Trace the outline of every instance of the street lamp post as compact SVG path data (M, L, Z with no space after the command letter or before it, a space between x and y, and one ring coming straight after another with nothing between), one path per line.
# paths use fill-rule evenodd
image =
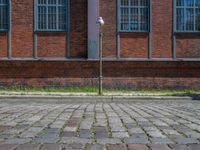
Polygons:
M97 19L97 23L99 26L99 95L103 95L103 62L102 58L103 52L102 54L103 43L103 39L102 26L104 25L104 21L102 17L100 17Z

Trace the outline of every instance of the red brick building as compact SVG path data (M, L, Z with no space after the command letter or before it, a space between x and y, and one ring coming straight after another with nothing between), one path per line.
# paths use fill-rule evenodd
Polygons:
M98 69L98 35L99 29L96 23L96 18L101 15L105 22L102 30L104 35L103 42L104 69L104 86L111 87L144 88L186 88L191 87L196 88L200 88L200 0L0 0L0 85L7 85L42 86L93 86L97 85Z

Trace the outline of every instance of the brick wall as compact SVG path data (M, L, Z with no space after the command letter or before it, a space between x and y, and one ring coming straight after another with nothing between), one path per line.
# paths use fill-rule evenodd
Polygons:
M7 57L7 50L8 46L7 39L7 33L0 33L0 57Z
M66 57L66 45L67 47L66 40L66 33L38 33L37 35L38 43L38 47L37 45L38 50L37 53L38 57Z
M71 46L71 57L74 58L87 58L87 0L71 0L70 3L71 7L70 26L71 38L70 42Z
M120 43L121 47L120 54L122 58L147 58L148 56L148 34L146 33L123 33L121 34L120 35L121 38Z
M93 86L97 86L98 68L98 63L95 61L87 61L87 0L70 0L71 13L70 20L70 54L71 58L84 58L84 61L63 61L59 62L45 61L0 61L0 84L13 84L33 86L82 86L86 85ZM199 80L200 78L200 62L190 61L192 62L183 62L175 61L163 62L143 61L139 62L129 61L109 61L104 63L104 84L108 87L157 87L162 88L167 87L172 87L185 88L189 87L200 88ZM12 56L21 58L26 57L33 57L33 14L33 0L12 0ZM152 0L152 52L153 58L172 58L172 38L173 12L172 0ZM106 24L103 28L104 35L103 44L103 56L109 58L116 58L117 52L117 13L116 0L100 0L100 14L104 19ZM120 33L120 54L122 58L148 58L148 33ZM68 45L66 43L66 33L55 33L43 32L38 34L38 57L66 57L66 50ZM177 58L200 58L200 45L199 34L177 34ZM7 57L7 33L0 33L0 57Z
M184 34L184 33L182 34L178 34L177 37L177 57L180 58L200 58L200 34L196 33L194 34L188 33Z
M11 0L12 7L11 11L12 23L12 57L33 57L33 41L34 11L33 0ZM152 58L172 58L173 44L172 40L173 22L173 0L161 0L163 1L152 0ZM71 15L70 18L70 52L71 58L87 58L87 0L74 0L70 2ZM105 25L103 28L104 35L103 42L103 57L116 58L117 52L117 9L116 0L100 0L100 15L105 19ZM120 54L122 58L147 58L148 54L148 33L120 33ZM38 57L66 57L66 51L67 47L66 40L66 33L38 33ZM179 34L177 37L177 57L180 58L184 57L187 58L199 58L200 54L200 45L199 34ZM0 33L0 57L5 57L7 54L7 33Z
M116 5L116 1L114 0L100 0L100 16L102 16L105 22L105 25L103 27L103 56L106 57L111 58L115 58L116 56L116 47L117 45L116 40L117 22Z
M131 62L115 61L105 61L104 64L103 74L104 76L104 87L120 88L169 88L200 88L200 62L137 62L129 61ZM98 61L82 61L78 62L74 61L63 62L25 61L0 61L0 85L11 85L32 86L36 87L55 86L65 86L69 87L74 86L78 87L83 86L91 86L93 87L98 85Z
M152 49L153 53L152 57L155 58L171 58L172 56L172 39L173 21L172 23L173 17L173 0L164 0L160 1L154 0L152 2L152 44Z
M11 3L12 7L11 5L11 18L12 26L11 24L12 32L12 51L13 57L33 57L33 15L33 0L12 0Z
M32 58L33 56L34 39L33 35L34 27L34 0L11 0L11 14L12 20L11 18L12 25L11 23L12 35L11 37L12 41L12 57L17 58L15 57L21 58L28 57ZM71 57L82 58L86 58L87 54L87 0L72 0L70 5L71 13L70 19L71 23L70 22L71 49L70 53ZM66 33L55 33L43 32L37 34L38 38L37 43L38 41L37 49L38 57L66 57ZM7 33L0 33L0 57L5 57L7 54Z

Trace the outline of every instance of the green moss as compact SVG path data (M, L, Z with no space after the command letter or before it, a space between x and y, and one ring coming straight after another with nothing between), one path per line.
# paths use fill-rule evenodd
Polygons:
M196 95L200 95L200 89L177 89L179 90L173 89L103 89L105 96L107 92L108 93L113 93L113 95L117 95L128 94L135 96L171 96ZM0 87L0 91L1 93L6 92L48 92L59 93L57 92L65 93L98 93L98 88L88 87L70 87L72 88L65 87L67 88L61 87L52 87L40 88L22 87L14 86L10 86L8 87Z

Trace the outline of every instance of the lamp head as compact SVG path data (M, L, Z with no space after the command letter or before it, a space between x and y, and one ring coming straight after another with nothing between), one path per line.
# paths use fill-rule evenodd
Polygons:
M100 17L98 18L96 23L100 25L101 26L103 26L105 24L103 19L104 18Z

